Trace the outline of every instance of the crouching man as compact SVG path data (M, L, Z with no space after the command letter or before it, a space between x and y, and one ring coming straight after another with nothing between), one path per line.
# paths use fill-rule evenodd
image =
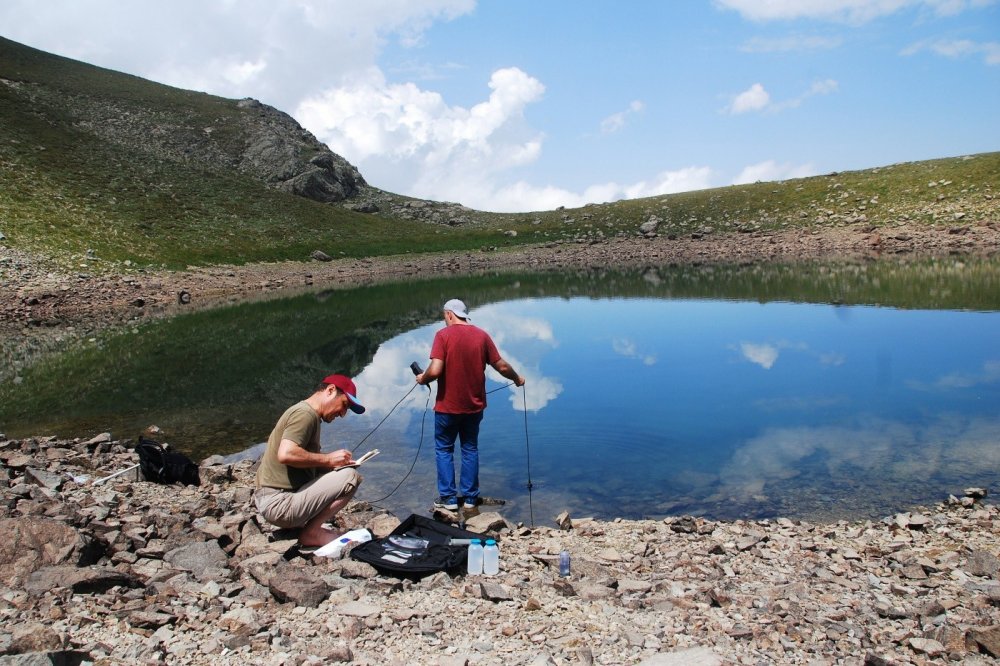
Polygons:
M265 521L281 528L300 528L299 543L303 546L320 547L336 539L341 534L324 527L352 499L363 478L354 467L343 467L352 463L352 453L345 449L324 453L320 449L321 421L328 423L339 417L344 417L349 410L361 415L366 409L357 401L355 384L348 376L334 374L325 378L310 397L288 408L280 418L270 435L256 475L255 504Z

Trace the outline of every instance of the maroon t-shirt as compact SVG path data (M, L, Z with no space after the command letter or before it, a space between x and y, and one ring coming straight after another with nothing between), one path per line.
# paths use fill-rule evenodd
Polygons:
M501 357L493 341L487 333L471 324L447 326L436 333L429 358L443 360L444 370L438 381L435 411L452 414L463 414L479 412L486 408L485 378L485 367L499 361Z

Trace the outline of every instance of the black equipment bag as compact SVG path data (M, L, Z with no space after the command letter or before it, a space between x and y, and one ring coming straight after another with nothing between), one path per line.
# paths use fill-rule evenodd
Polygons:
M387 536L361 544L350 551L350 558L368 563L381 573L391 576L416 580L430 574L442 571L455 573L466 566L468 545L448 545L450 538L463 539L483 538L483 535L472 532L422 516L412 514Z
M139 459L140 470L147 481L163 484L171 484L179 482L185 485L200 485L200 478L198 466L188 457L178 452L167 451L156 441L140 436L136 448Z

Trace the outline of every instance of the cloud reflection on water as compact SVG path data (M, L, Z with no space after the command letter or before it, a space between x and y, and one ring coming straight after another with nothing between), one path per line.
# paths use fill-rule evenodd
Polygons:
M745 359L767 370L771 369L779 357L779 351L775 346L766 344L757 344L745 342L740 344L740 350Z
M866 419L854 427L832 426L781 428L769 428L737 447L719 474L719 495L741 499L765 497L771 484L818 472L833 479L850 477L856 482L869 483L873 494L878 492L879 484L886 480L903 485L925 481L933 476L963 478L983 470L1000 468L1000 418L966 418L948 414L922 426L877 418Z
M774 343L763 343L743 342L739 344L738 350L744 359L769 371L776 364L783 350L797 351L815 357L821 365L834 367L844 365L847 361L847 355L840 352L813 352L806 342L792 342L784 340ZM738 349L732 345L731 349Z
M714 516L859 516L939 498L999 468L1000 421L984 406L993 389L962 393L958 389L989 384L1000 380L1000 364L992 353L995 325L968 326L967 315L870 309L856 312L848 329L828 327L829 307L683 301L518 299L472 309L473 322L492 335L502 354L529 382L525 392L488 370L489 405L485 435L483 480L489 494L508 499L504 514L524 520L524 465L529 427L536 507L553 514L568 507L582 514L664 514L682 512ZM427 389L416 388L360 451L378 446L384 454L368 476L365 499L383 495L419 461L406 485L392 499L398 509L421 505L433 487L434 471ZM370 414L336 423L324 437L324 446L360 441L414 385L409 363L427 364L432 337L444 324L438 321L384 341L358 379L359 393ZM580 447L614 447L622 473L610 476L580 465ZM594 412L588 387L595 376L612 377L617 388L600 403L610 418ZM962 345L943 334L914 336L912 330L961 331ZM923 384L892 381L891 364ZM529 411L545 411L539 418L521 424L526 396ZM947 405L930 391L952 388Z
M1000 360L989 360L984 363L980 372L973 373L955 372L949 373L930 383L922 382L915 380L908 381L906 385L909 389L924 391L961 389L993 384L1000 382Z
M649 366L655 365L657 361L657 355L650 353L640 352L635 341L627 338L616 338L612 340L612 350L617 354L626 358L640 360L644 365Z
M531 391L523 394L512 386L506 390L514 410L524 410L526 395L528 411L540 411L563 392L563 386L557 379L545 376L538 367L539 359L523 359L510 351L516 349L525 355L534 343L540 343L544 349L552 349L558 346L551 324L542 318L515 315L498 306L487 305L470 312L475 325L490 333L503 357L512 364L531 386ZM423 368L427 368L433 337L444 323L434 323L397 336L380 345L371 362L356 378L361 399L373 416L382 418L413 385L414 377L409 367L414 360ZM399 406L398 410L423 411L425 402L422 389L418 395L412 395ZM491 391L511 382L489 367L487 373L487 390Z

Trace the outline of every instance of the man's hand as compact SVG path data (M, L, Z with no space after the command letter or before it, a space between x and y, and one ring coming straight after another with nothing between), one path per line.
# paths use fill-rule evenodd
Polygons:
M527 382L523 376L518 375L514 382L516 386L521 387Z
M282 439L277 454L278 463L291 467L305 469L311 468L332 469L348 464L352 461L352 455L350 451L344 449L327 453L315 453L306 450L297 443L288 439Z
M326 454L329 462L329 467L333 469L349 464L353 461L353 457L351 451L344 449L334 451Z

